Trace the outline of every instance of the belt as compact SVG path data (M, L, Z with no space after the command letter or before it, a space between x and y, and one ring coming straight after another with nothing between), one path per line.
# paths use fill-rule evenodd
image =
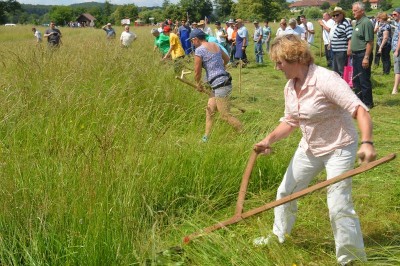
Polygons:
M214 90L218 88L226 86L231 85L232 78L230 74L231 73L226 72L225 74L222 74L215 77L207 83L209 83L211 85L217 78L224 77L228 77L228 79L224 82L213 87L211 88Z
M351 54L359 54L367 52L366 51L366 49L358 51L351 52L353 53Z

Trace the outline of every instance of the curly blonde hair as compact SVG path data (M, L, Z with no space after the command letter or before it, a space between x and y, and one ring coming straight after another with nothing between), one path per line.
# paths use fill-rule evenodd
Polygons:
M381 12L377 15L377 19L378 18L382 20L387 21L388 20L388 16L386 12Z
M301 64L308 65L314 63L314 59L309 48L308 43L302 40L297 36L292 34L288 34L279 37L274 40L271 46L270 53L270 57L272 61L276 62L281 60L285 60L289 63L293 63L297 62Z

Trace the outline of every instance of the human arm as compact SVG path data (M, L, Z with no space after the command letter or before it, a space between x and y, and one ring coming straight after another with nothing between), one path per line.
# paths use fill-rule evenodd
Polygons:
M230 59L228 55L223 51L222 52L222 48L221 50L222 58L224 62L224 65L227 65Z
M262 28L260 27L259 35L258 38L257 43L261 43L262 42L263 32Z
M255 144L255 150L259 150L261 154L269 154L271 151L271 145L276 142L287 137L294 131L295 127L292 126L285 122L281 122L274 130L261 141Z
M48 37L54 33L52 31L46 30L45 34L43 36L47 38Z
M326 25L322 20L318 20L318 22L323 29L329 33L331 28Z
M369 58L371 54L373 45L373 40L372 40L366 43L366 50L365 55L362 61L362 67L364 68L368 68L369 66Z
M197 87L196 89L201 92L205 91L204 90L201 80L202 68L202 59L200 56L196 55L195 54L194 63L195 63L194 67L195 77L194 75L195 83Z
M306 28L307 34L315 34L315 31L312 23L310 22L306 23L308 24Z
M351 39L348 39L348 45L347 52L347 56L351 56L352 52L351 51Z
M376 34L379 29L380 24L378 20L375 24L374 30L374 34L375 32Z
M389 32L390 31L386 30L383 32L383 36L381 44L379 47L378 53L381 53L383 48L387 42L389 37Z
M173 46L171 45L168 51L162 59L163 60L167 59L170 55L173 49Z
M272 35L272 31L269 31L267 37L266 42L270 42L271 36Z
M361 163L367 163L375 160L376 156L376 152L373 145L372 128L373 130L372 121L370 115L362 106L359 106L355 115L361 135L361 144L357 154Z

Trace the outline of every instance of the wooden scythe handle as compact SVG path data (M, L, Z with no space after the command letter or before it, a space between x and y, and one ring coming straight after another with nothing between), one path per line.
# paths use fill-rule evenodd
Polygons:
M188 85L196 89L197 91L197 86L193 83L189 81L178 76L175 76L175 78ZM247 111L246 110L242 108L238 107L235 105L231 103L231 106L235 108L236 108L243 113ZM202 93L203 93L209 96L210 94L210 92L206 90L201 92Z
M229 225L234 224L242 220L254 215L284 204L302 197L310 193L346 179L369 170L381 164L388 162L392 160L397 156L393 153L386 156L378 160L364 164L354 169L348 171L338 176L322 182L312 186L300 191L294 193L290 195L257 208L251 210L241 214L242 215L237 215L237 213L232 217L227 220L219 222L209 227L205 228L200 231L196 232L184 237L183 242L188 243L193 239ZM251 156L249 162L250 162L252 158ZM238 205L236 210L238 212ZM239 198L238 203L239 205Z

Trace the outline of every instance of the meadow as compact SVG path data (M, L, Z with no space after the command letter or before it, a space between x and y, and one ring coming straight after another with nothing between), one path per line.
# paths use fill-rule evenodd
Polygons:
M196 239L186 245L181 242L184 236L232 216L242 176L253 145L274 128L283 114L283 90L286 80L265 55L265 66L258 66L254 63L243 69L231 68L234 88L232 102L247 110L244 114L236 109L231 110L244 124L244 132L239 135L228 125L217 118L208 144L200 142L204 131L206 97L176 79L170 62L161 62L159 53L153 51L153 38L148 27L132 27L138 38L129 49L120 48L118 40L107 42L103 30L61 28L63 45L58 51L50 52L45 43L36 46L30 26L0 27L0 32L0 264L8 265L336 265L333 236L328 218L325 190L321 190L299 200L298 219L292 235L285 244L256 248L251 244L254 238L268 233L272 229L273 211L268 211L226 228ZM353 198L360 219L369 262L365 265L400 265L400 163L397 159L353 178ZM374 98L376 107L371 110L374 127L374 139L378 157L400 152L400 95L391 95L394 75L384 76L380 67L373 69ZM300 138L300 132L274 145L272 155L258 158L251 177L245 204L246 211L274 200L277 187ZM316 27L316 42L313 50L318 65L326 66L325 58L320 56L320 28ZM255 63L252 42L247 52L251 61ZM325 180L325 174L321 173L313 183ZM187 69L194 68L188 58ZM117 37L123 28L117 27ZM253 33L253 24L247 28ZM39 27L43 35L46 28ZM274 31L278 24L272 24Z

